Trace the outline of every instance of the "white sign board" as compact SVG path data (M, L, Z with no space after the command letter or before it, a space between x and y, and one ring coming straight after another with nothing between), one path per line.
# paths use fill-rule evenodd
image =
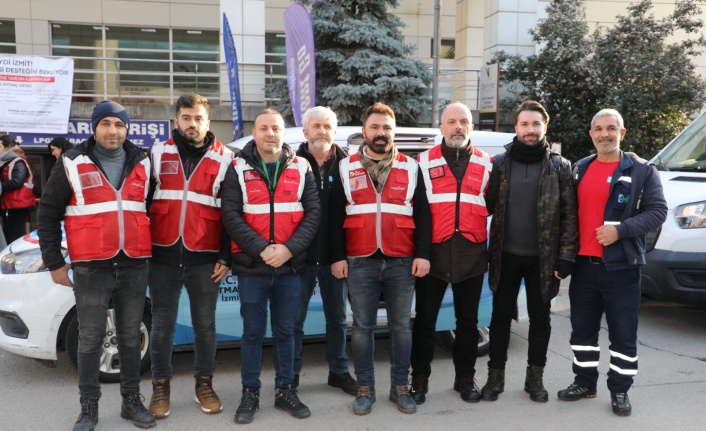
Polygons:
M484 113L496 112L498 108L498 86L499 64L491 64L482 66L480 73L480 89L479 112Z
M22 132L66 134L71 105L74 63L72 58L54 59L36 56L0 55L0 115L0 130Z

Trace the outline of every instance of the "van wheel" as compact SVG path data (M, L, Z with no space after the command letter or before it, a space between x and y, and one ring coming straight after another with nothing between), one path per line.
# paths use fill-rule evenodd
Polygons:
M453 354L453 348L455 337L455 330L449 330L447 331L439 331L435 333L435 338L438 344L446 351ZM490 332L488 327L477 327L478 337L478 349L477 356L483 356L489 353Z
M120 366L118 354L117 336L115 325L115 314L112 308L107 311L106 328L106 334L103 342L100 363L99 380L104 383L116 383L120 382ZM150 340L151 322L152 318L150 305L146 303L141 324L140 325L141 339L141 358L140 369L141 375L151 370L151 361L149 352ZM76 370L78 366L77 358L78 353L78 319L75 313L67 327L65 338L65 344L69 361Z

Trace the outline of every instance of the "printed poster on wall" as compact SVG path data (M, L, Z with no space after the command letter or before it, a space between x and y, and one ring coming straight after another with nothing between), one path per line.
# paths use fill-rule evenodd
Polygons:
M74 67L73 58L52 58L3 54L0 58L0 124L0 130L8 131L67 134L71 103Z

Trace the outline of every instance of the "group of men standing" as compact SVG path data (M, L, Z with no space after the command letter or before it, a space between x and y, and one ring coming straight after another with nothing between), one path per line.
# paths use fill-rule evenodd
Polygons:
M524 387L533 401L549 400L542 382L550 333L550 301L558 294L559 280L573 273L570 290L575 381L558 398L569 401L596 396L599 321L605 311L610 331L611 368L607 377L614 413L627 416L632 409L627 394L637 369L636 334L640 294L639 266L644 264L644 234L664 222L666 206L654 167L618 147L625 132L619 112L603 109L593 119L590 133L599 154L572 164L551 151L544 135L550 118L541 104L527 100L515 112L516 139L494 158L472 145L472 112L462 103L451 103L441 115L442 142L412 159L394 146L396 116L389 106L377 102L363 113L363 143L353 155L333 143L337 124L335 112L319 106L304 113L303 128L307 140L296 151L286 144L283 116L269 108L256 115L251 140L236 156L209 132L209 104L204 97L192 93L178 98L172 139L154 145L148 157L127 139L130 118L123 106L108 100L95 105L92 118L94 136L58 159L42 197L38 215L40 247L54 282L74 288L79 326L78 370L81 411L73 430L93 430L98 420L99 364L108 308L114 310L121 371L122 417L145 429L169 415L172 343L182 285L189 295L194 336L195 400L205 413L219 413L223 406L213 387L216 348L215 311L220 282L230 267L237 276L244 329L241 344L241 397L234 422L249 424L259 409L262 353L269 306L275 370L275 407L301 419L312 414L299 399L303 330L309 302L318 280L326 321L328 384L354 396L353 414L369 414L375 401L374 336L379 302L383 297L390 329L390 399L402 413L414 413L428 396L436 321L445 291L451 285L457 324L453 352L454 388L465 402L494 401L504 391L508 344L517 296L524 278L530 322L527 372ZM476 384L477 316L483 278L490 265L489 284L494 293L488 380L481 390ZM148 409L140 392L141 323L148 283L152 310L151 354L153 391ZM351 376L346 348L346 300L353 311L352 353L356 379ZM64 221L71 264L67 264L61 251L61 221ZM416 318L411 326L411 306L416 294ZM488 242L487 219L493 215Z

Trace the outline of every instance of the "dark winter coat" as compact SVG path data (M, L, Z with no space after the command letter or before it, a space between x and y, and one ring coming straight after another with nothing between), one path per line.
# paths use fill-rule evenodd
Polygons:
M297 156L307 159L312 167L313 174L316 182L319 196L321 209L321 218L316 236L308 248L306 263L311 264L330 265L332 261L330 226L330 220L331 194L334 187L334 183L341 181L339 173L339 161L348 156L347 149L343 149L334 143L332 147L334 153L332 157L325 162L324 166L327 167L327 174L325 178L321 178L316 159L308 150L308 143L302 143L296 152Z
M544 301L548 302L558 294L560 280L553 275L557 259L574 262L578 248L577 207L570 162L547 149L546 156L542 162L542 169L537 202L537 208L528 208L527 211L538 211L540 282ZM513 143L505 146L506 152L495 156L486 199L487 208L493 215L490 231L489 260L489 283L494 292L498 287L501 271L501 259L503 247L504 226L510 171L510 153Z
M58 269L65 265L65 261L61 251L62 232L60 222L63 221L66 209L73 194L72 188L67 177L63 163L64 157L73 160L81 154L86 154L101 171L105 175L103 168L94 154L95 140L93 136L86 141L69 150L61 157L57 161L53 167L40 201L37 216L38 233L43 262L49 271ZM82 266L119 267L138 265L145 262L147 258L130 258L121 250L116 256L110 259L73 263ZM134 167L146 157L143 150L126 140L122 147L126 154L125 161L120 182L121 184Z
M304 217L294 233L284 244L289 250L293 257L286 263L279 268L275 268L265 263L259 255L269 244L268 239L263 238L251 228L243 218L243 194L237 173L232 164L227 171L223 184L221 205L224 227L230 238L237 243L242 252L232 254L232 267L234 272L239 275L280 275L297 273L305 261L307 248L316 235L321 215L319 199L317 188L312 170L308 169L304 179L305 184L301 199L304 211ZM262 167L262 162L254 141L250 141L235 157L243 159L264 178L268 177ZM284 144L281 152L280 161L279 179L282 173L293 161L296 155L292 148ZM274 196L271 191L270 200Z
M621 222L616 227L618 232L619 240L610 245L603 247L605 267L609 270L617 270L637 267L646 264L645 236L647 232L658 229L666 219L668 209L657 169L633 153L621 152L621 158L612 178L609 197L604 212L604 220ZM576 191L590 163L597 158L593 155L580 160L573 167Z

